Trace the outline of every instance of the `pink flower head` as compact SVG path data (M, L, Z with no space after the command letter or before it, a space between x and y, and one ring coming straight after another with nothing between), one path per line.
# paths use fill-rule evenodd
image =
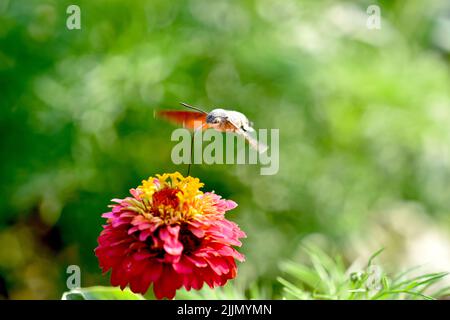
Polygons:
M197 178L184 177L178 172L171 174L165 174L142 181L142 185L129 191L133 195L124 199L113 199L112 211L101 215L108 220L98 239L98 247L94 250L104 273L111 269L111 284L124 289L128 284L133 292L145 294L152 283L155 296L159 299L166 298L172 299L175 295L176 290L183 286L188 290L201 288L205 282L209 287L222 286L237 275L237 268L235 260L244 261L244 256L235 250L233 246L241 246L239 239L246 236L238 226L224 217L225 212L238 206L234 201L224 199L213 193L204 193L199 190L203 185Z

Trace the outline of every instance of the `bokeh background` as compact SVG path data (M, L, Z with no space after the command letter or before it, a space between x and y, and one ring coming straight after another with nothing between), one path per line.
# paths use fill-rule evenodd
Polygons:
M153 118L154 109L178 109L181 100L208 109L217 106L243 111L259 128L280 128L280 171L274 176L261 176L257 165L195 165L191 173L206 183L205 190L212 190L240 204L228 217L238 223L248 236L242 248L248 260L240 266L235 285L248 286L256 283L277 292L280 261L297 260L302 243L314 242L331 254L341 254L347 262L362 261L381 246L386 249L380 258L385 269L399 270L421 264L426 270L450 271L450 1L298 1L250 0L130 1L0 0L0 175L0 297L7 299L58 299L66 289L67 265L80 265L83 286L108 285L108 278L101 275L93 251L110 198L127 196L128 190L150 175L178 170L184 174L186 166L176 166L170 161L172 124ZM66 8L72 3L81 6L81 30L66 29ZM366 29L367 7L372 4L381 6L381 30Z

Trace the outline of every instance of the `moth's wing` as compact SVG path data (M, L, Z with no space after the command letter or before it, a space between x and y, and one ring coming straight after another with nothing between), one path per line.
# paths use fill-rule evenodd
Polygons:
M192 111L163 110L155 112L155 117L160 118L166 119L173 123L181 125L186 128L194 130L199 128L206 129L206 114L204 113Z
M237 125L232 121L228 119L227 121L229 125L233 126L235 128L235 132L240 135L244 137L251 147L258 151L261 154L267 151L268 147L267 145L258 141L253 137L251 136L249 132L245 131Z

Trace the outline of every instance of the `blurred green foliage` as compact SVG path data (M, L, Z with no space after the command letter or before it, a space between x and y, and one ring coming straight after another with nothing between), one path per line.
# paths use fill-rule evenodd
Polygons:
M240 266L236 286L264 285L272 288L274 297L283 290L277 279L280 261L297 259L299 246L307 237L350 261L368 255L380 247L386 247L385 260L396 269L417 261L449 271L450 189L450 5L448 1L378 1L383 19L380 31L366 29L367 7L375 1L283 1L259 0L121 1L117 0L75 1L81 10L81 30L66 29L66 9L74 0L0 0L0 122L2 158L0 164L0 296L6 298L59 298L65 290L66 266L73 264L81 265L83 286L108 285L108 278L101 276L93 250L104 219L100 218L111 198L126 196L129 188L138 186L141 180L157 173L187 170L184 166L176 166L170 161L172 125L153 118L154 109L177 108L181 100L208 109L214 106L233 108L246 114L258 128L280 128L280 173L261 177L258 166L228 165L195 165L190 173L205 182L205 190L213 190L240 205L228 215L248 234L242 249L248 260Z

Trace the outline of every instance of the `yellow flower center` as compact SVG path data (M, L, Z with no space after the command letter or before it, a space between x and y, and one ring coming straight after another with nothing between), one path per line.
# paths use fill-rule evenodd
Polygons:
M158 175L142 181L142 185L137 188L141 192L140 197L145 205L145 215L154 222L168 224L179 224L183 222L191 220L197 215L202 213L202 207L199 200L204 193L200 190L204 185L198 178L188 177L184 177L178 172L168 174Z

